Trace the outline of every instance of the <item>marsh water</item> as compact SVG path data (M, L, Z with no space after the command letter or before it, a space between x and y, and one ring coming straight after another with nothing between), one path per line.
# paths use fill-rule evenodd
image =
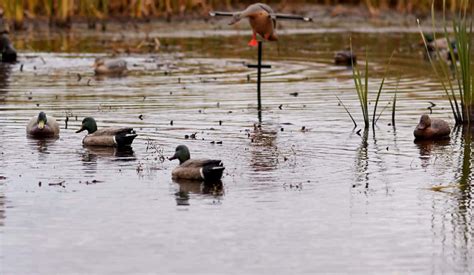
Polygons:
M0 66L0 242L1 274L132 273L271 273L286 274L326 272L439 273L474 272L472 174L470 132L454 128L450 141L414 143L413 132L421 114L428 113L433 101L432 116L453 122L448 102L429 64L422 58L417 29L371 27L356 31L338 27L323 29L290 25L280 33L279 44L264 44L264 62L273 68L263 70L262 97L263 109L261 125L257 117L256 71L243 65L256 62L256 49L245 46L251 35L243 23L242 29L195 31L177 27L173 33L165 28L152 31L148 36L159 37L161 48L118 55L129 63L130 73L123 78L96 78L90 67L96 57L135 48L147 38L142 32L127 28L121 31L25 32L12 37L21 57L18 64ZM369 55L371 109L390 54L395 52L378 109L383 112L374 130L365 133L350 68L332 65L334 52L348 46L350 34L361 64L367 47ZM176 182L171 179L171 170L178 164L166 160L180 143L188 145L194 158L219 158L227 166L221 183ZM133 126L139 135L131 150L82 147L83 133L75 134L84 116L95 116L99 126ZM57 118L61 126L60 139L35 141L26 137L25 126L40 110ZM391 124L391 103L397 90L396 125ZM356 129L336 96L346 105L358 122ZM432 189L440 185L450 187L443 189Z

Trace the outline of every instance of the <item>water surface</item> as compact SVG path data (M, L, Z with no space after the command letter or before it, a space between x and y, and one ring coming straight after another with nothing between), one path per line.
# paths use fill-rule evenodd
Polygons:
M245 46L250 37L246 31L225 33L211 31L205 35L168 35L158 32L162 48L158 51L121 54L132 70L125 78L95 78L90 67L96 57L135 48L145 38L132 32L123 34L77 33L22 34L15 37L15 44L22 53L18 64L0 66L0 132L3 140L0 144L0 256L2 273L213 273L364 273L371 272L474 273L471 136L457 128L448 142L414 143L412 131L421 116L434 101L433 116L453 122L448 103L440 86L416 45L418 34L399 30L380 32L375 28L351 34L360 61L368 46L372 99L375 95L391 51L396 50L379 108L381 110L392 101L399 76L396 127L391 126L390 108L385 109L374 131L364 133L350 69L332 65L333 52L348 46L349 32L337 28L326 32L284 33L279 44L265 44L264 59L273 69L263 71L263 124L257 124L255 71L243 65L255 62L256 50ZM174 163L165 160L179 144L187 144L193 157L221 158L227 167L221 184L208 185L194 182L174 182L170 176ZM75 134L84 116L94 116L100 126L133 126L139 134L131 150L87 148L81 145L82 134ZM60 139L41 141L26 138L25 126L41 110L61 121ZM335 96L340 97L359 123L356 129ZM438 193L429 188L439 185L454 185ZM196 139L184 138L195 133Z

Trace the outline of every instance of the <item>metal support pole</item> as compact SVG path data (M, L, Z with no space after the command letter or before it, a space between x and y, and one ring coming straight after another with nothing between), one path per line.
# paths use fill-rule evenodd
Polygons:
M262 116L261 97L261 78L262 58L262 41L258 41L258 57L257 76L257 86L258 106L258 114L259 122L262 122Z

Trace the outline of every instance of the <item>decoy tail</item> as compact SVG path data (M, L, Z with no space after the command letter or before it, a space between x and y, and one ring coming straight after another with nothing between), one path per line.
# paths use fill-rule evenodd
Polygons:
M133 131L129 132L131 133L120 133L115 136L115 141L117 145L117 147L126 147L131 146L131 145L133 141L137 136L137 134Z
M209 160L209 162L204 165L201 170L202 175L201 175L204 180L207 181L215 181L221 179L223 172L225 168L220 160Z

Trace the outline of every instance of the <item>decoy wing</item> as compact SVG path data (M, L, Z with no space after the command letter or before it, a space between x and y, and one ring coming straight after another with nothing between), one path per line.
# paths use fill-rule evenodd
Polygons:
M100 129L93 133L94 136L111 136L121 134L126 134L128 133L133 134L136 132L130 127L109 127L111 128L106 128Z

